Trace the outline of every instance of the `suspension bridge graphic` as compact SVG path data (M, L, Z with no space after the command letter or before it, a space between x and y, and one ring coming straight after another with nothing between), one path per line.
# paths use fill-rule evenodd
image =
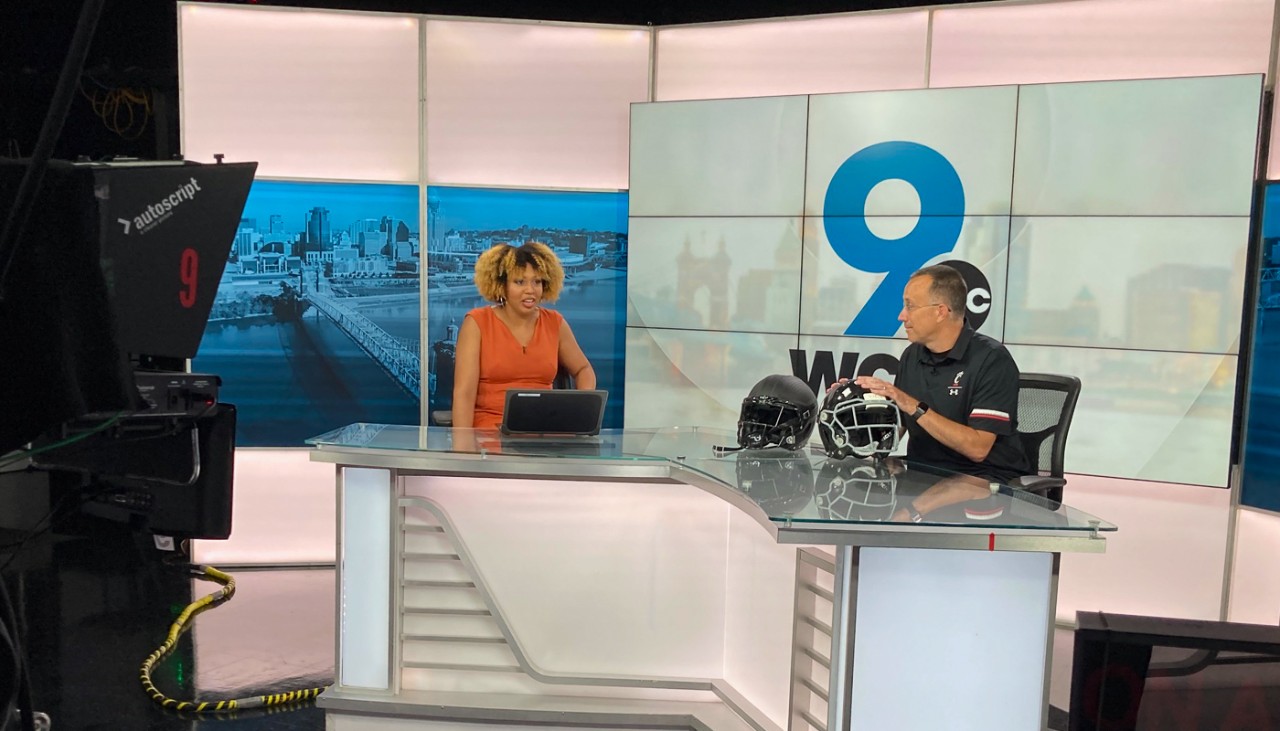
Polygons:
M394 337L356 309L355 302L367 303L377 297L338 297L329 292L310 291L302 297L334 323L364 351L405 390L416 398L421 398L421 372L420 341Z

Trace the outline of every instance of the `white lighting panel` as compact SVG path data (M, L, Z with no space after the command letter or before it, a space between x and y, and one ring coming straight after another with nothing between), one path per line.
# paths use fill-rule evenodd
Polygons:
M634 326L763 332L794 332L800 305L800 218L723 218L701 217L697 218L631 218L629 224L628 289L628 324Z
M1007 345L1022 371L1072 374L1082 379L1082 394L1071 427L1066 454L1066 471L1075 473L1221 487L1227 484L1231 430L1238 357L1231 355L1158 352L1095 348Z
M1265 73L1268 67L1273 9L1272 0L1075 0L1071 2L998 3L934 9L930 50L930 87L949 87L1003 84Z
M1007 342L1127 348L1225 354L1238 352L1249 223L1245 217L1158 218L1152 217L1015 217L1009 259Z
M655 99L660 101L919 88L925 88L929 14L923 10L891 13L857 14L798 19L780 19L727 25L659 28L657 34Z
M805 202L805 215L923 215L927 216L1006 215L1009 210L1017 87L991 87L987 88L880 92L815 96L810 99ZM963 195L954 194L958 185ZM883 181L899 181L885 186Z
M897 318L902 308L902 290L909 275L923 266L960 261L972 265L986 282L962 271L971 290L969 318L980 332L1000 340L1004 334L1009 218L1004 216L968 217L935 217L926 221L917 217L886 216L869 218L839 217L805 218L800 333L808 335L864 335L906 338ZM828 227L834 224L863 225L886 239L886 250L895 244L891 237L919 226L941 224L957 230L955 246L944 250L940 245L924 254L924 258L905 260L892 268L892 278L880 267L874 271L855 268L838 254L828 237ZM863 264L866 248L856 252L844 251L855 263Z
M626 189L629 104L648 100L649 30L638 28L563 26L530 23L426 20L426 155L429 184L594 189Z
M691 425L735 431L742 401L756 383L767 375L791 372L789 351L796 345L796 336L748 333L675 330L627 327L625 427L630 428L665 427L676 425Z
M1106 553L1071 553L1062 555L1056 616L1059 622L1073 622L1079 610L1218 621L1223 598L1222 583L1228 553L1230 517L1234 510L1231 491L1195 486L1068 474L1066 492L1068 504L1120 526L1120 531L1107 534ZM1245 516L1251 511L1241 510L1236 533L1236 568L1240 569L1242 553L1248 550ZM1280 595L1280 585L1263 580L1245 584L1273 596ZM1232 621L1256 621L1262 624L1276 624L1275 613L1267 619L1254 620L1231 617ZM1274 566L1274 553L1268 553L1264 561ZM1148 728L1163 728L1159 723Z
M1251 208L1262 76L1243 76L1022 86L1019 101L1013 215L1249 216Z
M259 161L258 176L319 179L417 182L418 174L419 27L414 17L326 11L277 10L181 5L179 9L180 85L183 154L190 160L212 163L214 153L224 154L227 161Z
M799 216L803 205L807 100L806 96L696 102L677 102L637 105L632 108L630 210L631 216Z
M390 470L365 468L341 467L343 486L339 561L342 569L339 599L341 631L339 653L339 685L382 690L392 689L391 668L391 565L392 479Z

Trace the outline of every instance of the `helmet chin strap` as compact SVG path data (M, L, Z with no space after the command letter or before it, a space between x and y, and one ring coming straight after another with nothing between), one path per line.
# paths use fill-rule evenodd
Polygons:
M716 457L721 457L729 453L731 453L745 450L747 448L743 446L732 446L734 447L718 445L713 445L713 452Z

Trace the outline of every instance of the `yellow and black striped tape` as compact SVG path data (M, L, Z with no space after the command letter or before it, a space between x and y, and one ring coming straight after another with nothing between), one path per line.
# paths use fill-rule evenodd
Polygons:
M139 678L144 690L153 701L163 707L183 712L204 713L223 713L232 711L285 705L314 699L326 688L320 687L235 699L197 702L193 701L180 701L167 696L154 685L151 675L155 666L173 650L182 634L191 628L190 622L195 616L230 600L235 594L235 579L231 576L210 566L196 566L191 569L194 576L221 584L222 588L188 605L171 625L165 641L143 661L139 671Z

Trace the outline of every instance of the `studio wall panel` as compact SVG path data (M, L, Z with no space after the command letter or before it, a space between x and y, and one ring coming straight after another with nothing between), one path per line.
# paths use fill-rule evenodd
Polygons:
M337 552L335 546L337 505L334 465L309 461L309 449L237 449L235 462L232 534L228 540L198 540L192 542L192 560L221 566L253 564L287 565L306 564L333 564ZM287 522L279 518L288 515Z
M612 189L627 189L628 104L648 100L649 30L639 28L560 26L543 24L434 20L426 20L426 164L429 184Z
M223 378L222 399L238 405L237 444L242 447L302 447L306 438L355 422L418 424L422 391L419 199L416 185L257 180L250 191L229 257L221 268L221 281L200 347L192 362L194 371L219 374Z
M419 26L417 18L347 12L234 8L184 4L179 7L179 27L182 151L187 159L212 163L214 153L223 153L228 161L259 161L258 176L408 182L418 179Z
M1268 510L1246 509L1238 510L1234 549L1235 553L1230 578L1232 588L1229 600L1229 621L1273 625L1280 623L1280 566L1274 559L1280 552L1280 515Z
M1078 0L1071 2L994 3L971 7L947 7L934 10L931 42L930 87L944 87L1093 80L1264 73L1268 65L1273 3L1267 0Z
M1207 353L1235 353L1238 348L1249 218L1240 217L1157 218L1153 217L1014 217L1009 252L1008 313L1005 338L1008 343L1068 345Z
M552 247L564 271L563 290L556 302L542 304L563 316L596 374L596 387L609 393L602 427L619 428L623 423L626 305L628 260L627 193L614 191L593 192L430 186L427 191L427 203L433 234L426 245L429 425L452 423L454 376L457 336L470 310L489 305L476 288L474 275L477 258L499 242L517 246L532 240Z
M1083 387L1071 427L1065 465L1068 472L1152 481L1223 487L1227 485L1232 416L1237 357L1229 355L1159 352L1068 347L1008 345L1022 372L1072 373L1081 379Z
M814 96L810 98L805 201L805 215L916 215L927 216L1006 215L1009 211L1018 93L1016 86L963 89L897 91Z
M1248 273L1254 284L1253 300L1245 303L1251 316L1252 332L1248 352L1248 366L1241 369L1247 375L1242 422L1240 501L1242 505L1280 512L1280 368L1275 367L1280 355L1280 184L1268 183L1265 188L1260 224L1261 244L1254 270Z
M641 394L639 398L628 396L625 414L625 427L663 427L675 425L693 425L735 431L741 403L753 385L766 375L790 372L789 350L795 347L796 336L627 327L626 386L628 393Z
M1242 76L1024 86L1020 89L1013 215L1082 215L1249 216L1261 94L1261 76Z
M1228 523L1231 510L1231 492L1190 486L1068 474L1065 498L1068 504L1120 526L1118 532L1106 534L1106 552L1098 554L1073 553L1062 555L1058 586L1057 621L1074 623L1077 610L1218 621L1222 602L1223 572L1228 544ZM1069 458L1079 434L1074 428L1068 443Z
M657 32L655 100L673 100L768 96L926 87L928 12L912 11L773 20L722 25L659 28Z
M698 217L694 218L633 218L630 222L630 276L636 279L628 288L628 326L755 332L794 332L800 305L800 218L728 218Z
M803 292L800 319L800 333L818 335L873 335L883 337L907 337L898 319L902 309L902 282L889 282L890 276L901 279L923 266L942 263L960 266L966 263L974 268L962 272L971 291L968 316L976 330L1000 340L1004 331L1009 223L1007 216L961 217L934 217L928 221L906 216L806 218L804 231ZM937 246L927 253L933 255L894 267L876 267L863 260L873 248L855 249L834 246L829 233L839 233L841 226L863 226L891 242L897 233L932 223L955 229L953 247L943 248L946 239L930 239ZM893 269L892 274L886 276L885 269Z
M636 105L632 109L631 170L631 216L800 216L803 209L807 96Z
M826 337L833 345L804 354L792 365L817 389L841 370L842 351L860 338L890 349L906 347L899 320L903 286L913 270L945 262L960 268L970 286L967 317L980 332L1006 341L1023 371L1075 374L1085 382L1067 465L1072 472L1159 482L1225 487L1228 470L1243 277L1260 88L1259 75L1184 79L848 93L808 97L801 283L796 342ZM796 97L636 105L632 155L651 169L632 179L633 216L714 217L717 223L774 213L790 200L786 176L776 174L779 149L792 144L790 134L764 135L753 113L803 101ZM679 319L661 293L677 293L682 267L654 266L648 275L631 279L655 310L666 308L679 329L650 338L666 354L721 334L702 317ZM700 370L705 360L668 357L661 365L676 379L686 363ZM702 409L676 404L671 415L729 414L729 408ZM660 379L628 389L629 397L645 403ZM693 381L720 389L728 381L701 371ZM717 395L719 405L739 400L754 381L744 377L739 396ZM664 232L667 257L676 262L680 244ZM757 173L761 157L773 165L771 176ZM741 181L765 180L767 194ZM815 366L821 350L832 365ZM637 334L629 331L629 348L638 348Z

